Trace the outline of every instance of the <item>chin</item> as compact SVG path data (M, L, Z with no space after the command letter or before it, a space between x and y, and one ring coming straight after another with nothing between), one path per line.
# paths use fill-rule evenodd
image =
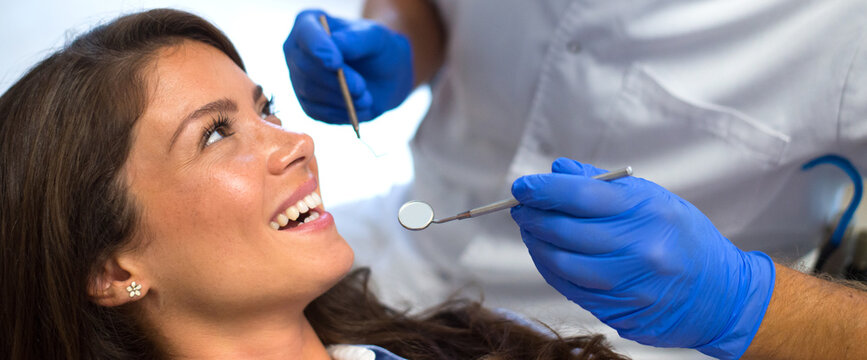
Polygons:
M340 238L339 245L333 247L326 257L328 262L326 266L328 270L327 272L323 271L322 274L328 278L323 281L327 283L322 292L325 292L339 282L342 278L346 276L352 268L354 260L354 254L353 250L345 240L338 234L337 236Z
M343 243L345 250L345 252L342 257L343 259L341 263L342 267L339 278L343 278L352 268L354 261L354 251L344 239Z

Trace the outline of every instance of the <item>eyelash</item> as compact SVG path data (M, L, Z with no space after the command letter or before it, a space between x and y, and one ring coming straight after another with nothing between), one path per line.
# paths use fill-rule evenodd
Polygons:
M221 112L216 116L218 117L212 119L208 126L207 125L203 131L200 143L200 148L204 149L207 145L207 141L214 132L220 132L220 136L227 137L231 136L235 133L227 130L232 128L233 120L229 118L226 114ZM261 114L266 116L262 118L264 119L277 113L274 110L274 97L272 94L271 97L266 99L261 111Z
M270 97L266 99L265 103L263 105L261 112L266 117L271 116L276 114L276 111L274 109L274 95L271 95Z
M230 136L234 134L234 132L228 132L232 127L233 120L228 117L225 113L219 113L217 117L213 118L207 127L203 131L200 146L203 150L207 145L207 141L211 135L217 132L225 138Z

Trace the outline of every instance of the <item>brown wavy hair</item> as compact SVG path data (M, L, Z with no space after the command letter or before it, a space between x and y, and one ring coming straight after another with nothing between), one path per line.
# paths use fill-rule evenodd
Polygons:
M97 306L88 299L86 288L109 256L131 242L139 220L137 208L119 175L131 148L133 127L147 105L149 88L145 76L159 49L190 39L212 45L245 69L236 49L220 30L196 15L176 10L158 9L121 17L91 30L36 65L0 98L0 279L0 357L14 359L164 359L149 330L138 325L135 303L113 308ZM369 271L357 270L310 304L304 312L325 345L340 343L376 344L411 359L624 359L607 348L601 336L561 338L555 334L543 334L482 307L478 302L454 300L414 317L382 305L368 289Z

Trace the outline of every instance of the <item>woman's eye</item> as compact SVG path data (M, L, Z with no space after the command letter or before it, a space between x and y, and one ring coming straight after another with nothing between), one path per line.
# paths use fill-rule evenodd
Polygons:
M212 132L208 138L206 139L205 146L209 146L214 143L223 139L224 135L220 129L217 130Z
M273 99L273 95L272 97L267 99L263 105L260 114L261 119L265 120L266 119L274 114L273 108L274 104Z
M230 130L232 126L231 120L226 116L220 113L220 116L212 121L204 130L203 135L202 133L201 148L203 149L233 134Z

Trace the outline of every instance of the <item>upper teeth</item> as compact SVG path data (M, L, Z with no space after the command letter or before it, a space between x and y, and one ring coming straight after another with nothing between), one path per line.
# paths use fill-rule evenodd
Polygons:
M277 216L276 221L271 221L270 226L276 230L283 226L287 225L290 220L294 221L298 219L300 215L306 213L311 210L322 204L322 199L315 191L314 193L309 194L295 204L290 206ZM314 211L304 222L315 220L318 216L318 213Z

